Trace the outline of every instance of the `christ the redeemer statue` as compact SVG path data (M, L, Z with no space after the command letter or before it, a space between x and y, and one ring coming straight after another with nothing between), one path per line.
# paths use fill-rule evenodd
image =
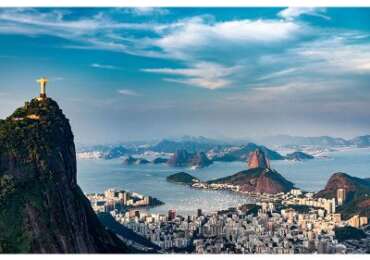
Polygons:
M46 93L46 85L48 81L49 80L45 77L43 77L37 80L38 84L39 82L40 88L40 94L39 99L45 99L47 98Z

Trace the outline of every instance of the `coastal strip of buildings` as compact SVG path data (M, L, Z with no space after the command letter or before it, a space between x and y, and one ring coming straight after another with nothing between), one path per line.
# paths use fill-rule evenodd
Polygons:
M97 213L104 212L108 213L115 210L118 211L126 211L130 209L136 208L147 207L152 207L157 206L165 204L157 199L150 196L146 196L135 192L130 192L122 190L117 190L113 188L109 188L103 193L94 193L86 194L86 196L89 200L93 209Z

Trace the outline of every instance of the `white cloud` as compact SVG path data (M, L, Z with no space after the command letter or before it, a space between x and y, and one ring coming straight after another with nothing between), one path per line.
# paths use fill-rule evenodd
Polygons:
M303 59L308 63L307 68L319 70L326 73L335 74L346 72L359 73L370 73L370 43L363 43L359 44L348 42L345 38L338 35L324 40L319 40L304 44L300 47L291 51L296 54L298 58Z
M180 76L180 78L165 78L164 80L172 82L180 83L209 89L216 89L225 87L229 86L233 82L229 78L240 70L239 66L228 67L220 64L207 62L199 62L191 67L187 68L165 68L143 69L141 70L150 73L166 74L167 75Z
M199 50L211 48L219 48L223 46L229 51L229 46L244 46L247 44L272 44L278 42L294 39L297 35L303 31L302 25L289 21L267 20L238 20L212 23L207 21L205 17L193 17L195 18L185 20L165 29L162 36L158 39L153 41L154 45L159 47L166 53L173 57L181 59L188 59L189 53Z
M307 15L320 17L325 19L328 20L331 18L323 14L325 11L325 9L324 8L304 7L289 7L279 12L278 15L283 18L290 21L295 19L303 15Z
M121 69L120 68L112 65L105 64L93 63L94 64L90 64L90 67L102 69L117 70Z
M334 36L331 34L323 33L312 40L301 43L284 51L266 55L262 55L257 61L258 67L263 71L259 77L255 77L259 83L284 84L288 82L296 82L307 81L307 79L324 80L326 81L340 79L343 81L347 80L351 80L353 86L360 87L364 85L364 81L370 74L370 44L362 41L363 37L358 34L338 33ZM336 81L338 88L345 83Z
M170 13L170 11L169 10L164 8L146 7L136 7L138 8L133 8L125 9L125 11L134 15L139 16L145 16L162 15L166 15Z
M328 101L327 97L333 96L334 99L341 95L340 93L344 93L347 88L348 90L348 85L344 86L343 81L331 79L325 80L317 80L301 79L299 80L288 80L284 83L276 84L263 83L250 86L244 93L233 94L226 98L229 100L243 103L258 104L263 103L270 107L277 106L280 104L290 106L287 104L293 104L298 106L301 104L315 102L320 99L320 97L326 98L326 101Z
M298 68L292 67L294 68L289 68L284 70L280 70L276 72L271 72L269 71L268 75L265 75L257 79L260 80L266 80L280 77L292 74L300 70Z
M140 95L136 92L132 90L126 89L120 89L117 91L120 95L129 96L138 96Z
M170 78L167 77L163 80L210 89L217 89L231 86L234 82L233 77L244 68L248 68L253 61L254 49L270 48L277 44L295 39L302 33L308 32L310 30L303 30L304 25L288 21L268 20L238 20L219 22L214 22L213 17L207 16L199 16L188 19L178 21L170 26L156 27L160 37L152 40L149 44L160 48L164 56L168 58L182 60L188 66L185 68L166 68L144 69L143 71L168 75L179 76ZM246 66L243 62L249 63ZM245 61L249 55L249 60Z
M153 25L145 23L124 23L115 21L105 14L101 12L95 14L88 17L73 19L68 18L69 12L59 9L55 9L51 11L45 12L30 8L26 9L3 9L0 13L0 20L10 23L11 22L26 26L34 26L45 29L45 31L50 31L52 34L52 30L66 31L75 34L81 34L111 29L132 29L136 30L140 29L145 30L151 30Z
M319 84L316 82L288 82L288 83L280 85L270 86L265 86L252 88L251 91L254 91L255 93L259 93L266 97L273 96L276 98L276 96L285 95L291 95L295 93L303 96L305 95L309 92L320 92L324 90L327 90L327 87L323 84Z
M53 10L49 12L41 12L34 9L5 9L0 12L0 19L2 22L2 28L6 28L7 24L11 27L12 26L20 28L24 31L29 31L31 34L36 33L53 34L58 35L62 35L66 32L69 32L71 37L75 35L83 33L92 32L96 30L100 27L101 23L98 17L94 17L90 19L83 19L66 21L64 18L67 13L60 10Z
M162 79L169 82L172 82L184 84L191 86L204 88L213 90L216 89L223 88L231 84L231 82L233 81L220 78L216 79L217 80L205 78L195 78L181 79L167 78Z
M92 47L93 45L89 39L93 38L98 35L106 44L115 42L114 36L117 36L116 31L125 30L153 30L155 24L145 23L127 23L117 22L111 19L111 17L102 12L97 13L88 17L72 18L69 16L71 12L60 9L56 9L49 11L42 11L30 8L24 9L4 9L0 10L0 33L7 34L20 34L32 36L39 35L48 35L74 41L80 44L88 44ZM121 45L124 45L126 39L122 38Z

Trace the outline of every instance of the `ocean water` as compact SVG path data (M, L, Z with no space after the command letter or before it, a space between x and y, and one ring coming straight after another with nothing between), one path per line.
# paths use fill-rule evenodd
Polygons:
M307 191L318 191L324 188L328 180L333 173L339 172L343 172L355 177L366 178L370 178L370 148L363 148L359 149L350 149L343 151L337 151L324 154L330 157L327 159L316 159L304 161L272 161L272 167L274 168L286 178L294 183L296 187L300 188Z
M85 193L100 192L112 187L137 192L155 197L166 203L163 206L152 208L152 212L164 213L171 209L176 209L178 213L185 215L194 214L198 208L208 212L235 206L252 201L248 197L224 191L214 191L193 189L187 186L169 183L165 180L167 176L180 171L185 171L202 180L207 180L227 176L247 168L246 162L218 162L206 168L194 170L183 168L172 168L166 165L123 165L120 159L113 160L78 160L78 182ZM289 161L272 161L270 165L286 178L294 183L297 187L309 191L317 191L323 188L332 173L340 171L345 172L353 176L370 178L370 149L354 149L328 153L329 159L317 159L299 162Z

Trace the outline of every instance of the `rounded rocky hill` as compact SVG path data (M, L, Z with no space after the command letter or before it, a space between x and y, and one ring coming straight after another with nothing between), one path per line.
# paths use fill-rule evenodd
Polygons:
M353 193L367 190L369 190L370 188L370 181L366 179L356 178L358 177L353 177L345 173L341 172L337 172L332 175L329 179L326 185L324 190L321 191L316 194L317 197L326 197L328 198L335 197L337 189L341 188L345 190L346 190L348 196L349 195Z
M319 192L314 196L318 197L331 198L336 198L337 190L342 188L346 194L346 198L343 205L338 208L338 210L343 216L346 219L354 215L361 215L365 216L370 217L370 180L351 176L347 174L342 172L338 172L333 174L329 179L324 189Z
M167 177L167 181L175 183L188 185L192 185L192 184L200 181L199 179L185 172L179 172L174 174L173 174Z

